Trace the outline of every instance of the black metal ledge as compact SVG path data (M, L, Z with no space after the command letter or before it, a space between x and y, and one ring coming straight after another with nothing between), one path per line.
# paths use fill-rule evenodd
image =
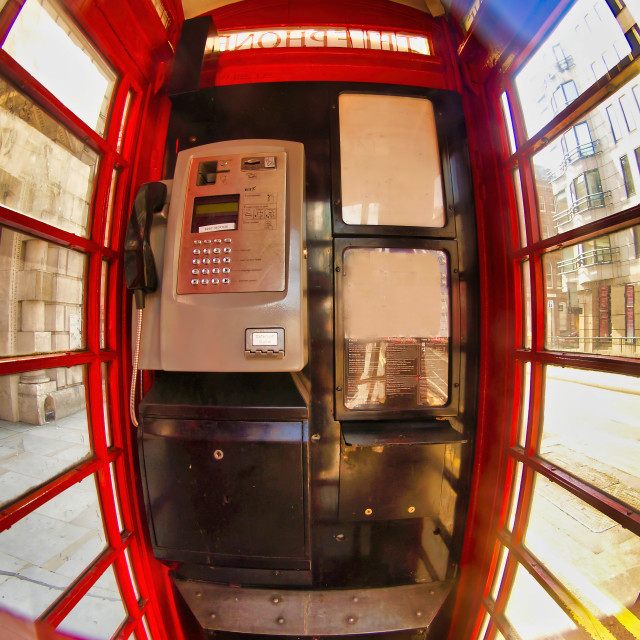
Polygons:
M174 582L204 630L266 635L316 636L342 636L428 628L453 587L454 581L372 589L336 590L283 590L230 587L203 582L189 581L173 576Z

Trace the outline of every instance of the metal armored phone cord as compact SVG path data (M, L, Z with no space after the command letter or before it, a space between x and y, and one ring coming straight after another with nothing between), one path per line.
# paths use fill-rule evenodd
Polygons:
M143 308L139 307L137 310L136 334L135 338L133 354L133 366L130 390L129 407L131 420L134 427L138 427L138 422L135 413L135 394L137 378L139 358L141 337L142 325Z

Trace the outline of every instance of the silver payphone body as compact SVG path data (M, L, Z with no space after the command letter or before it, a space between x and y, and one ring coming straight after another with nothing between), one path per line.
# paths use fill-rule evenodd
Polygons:
M151 243L156 261L159 283L157 292L147 296L141 345L140 368L170 371L241 372L300 371L307 362L306 276L304 244L305 221L304 202L304 149L301 143L276 140L237 140L208 144L178 153L166 227L156 224L151 231Z

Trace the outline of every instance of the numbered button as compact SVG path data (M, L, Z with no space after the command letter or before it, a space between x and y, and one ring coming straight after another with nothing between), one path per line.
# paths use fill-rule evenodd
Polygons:
M191 273L194 275L198 275L200 272L200 270L196 268L195 268L191 270Z
M217 244L222 242L223 241L219 238L215 238L214 241Z
M224 257L223 259L223 263L229 263L231 262L231 258L227 257Z
M202 260L202 264L206 264L207 265L211 263L211 261L209 258L205 258ZM199 264L200 262L198 259L197 263ZM194 265L196 263L195 259L194 261Z
M222 284L230 284L230 282L231 282L229 278L223 278L222 280Z
M229 247L225 247L224 249L224 253L231 253L231 248Z
M215 274L219 274L220 273L220 269L218 268L213 268L212 270L211 268L211 273Z
M204 279L200 279L202 280L200 281L202 285L208 285L209 283L209 279L205 278Z
M230 238L225 238L224 241L226 243L231 243L232 241L232 239Z
M226 273L227 274L231 272L230 268L226 267L222 269L222 273Z
M202 244L202 240L194 240L194 245L198 245Z
M221 249L219 248L214 248L213 251L214 254L218 254L221 253Z
M199 259L193 259L192 262L192 264L197 265L201 263L201 260Z
M211 244L212 240L210 239L205 239L204 242L204 244Z
M211 254L211 249L206 248L204 249L203 250L203 254L207 255Z
M201 272L204 275L208 275L210 272L211 271L207 268L203 268Z
M211 284L214 285L218 285L219 283L219 279L215 278L214 277L211 281Z
M199 280L197 279L192 279L191 282L192 285L197 285L199 284Z
M199 249L193 249L193 254L195 255L199 255L201 254L201 250Z
M213 264L219 264L220 262L220 258L213 258L212 261Z

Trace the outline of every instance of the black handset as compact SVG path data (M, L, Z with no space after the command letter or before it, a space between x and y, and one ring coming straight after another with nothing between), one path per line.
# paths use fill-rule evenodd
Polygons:
M161 182L150 182L142 185L139 189L134 202L126 232L124 247L124 266L126 286L135 292L136 308L143 309L145 295L156 290L158 283L154 260L149 240L153 214L161 211L166 203L167 193L167 186Z

